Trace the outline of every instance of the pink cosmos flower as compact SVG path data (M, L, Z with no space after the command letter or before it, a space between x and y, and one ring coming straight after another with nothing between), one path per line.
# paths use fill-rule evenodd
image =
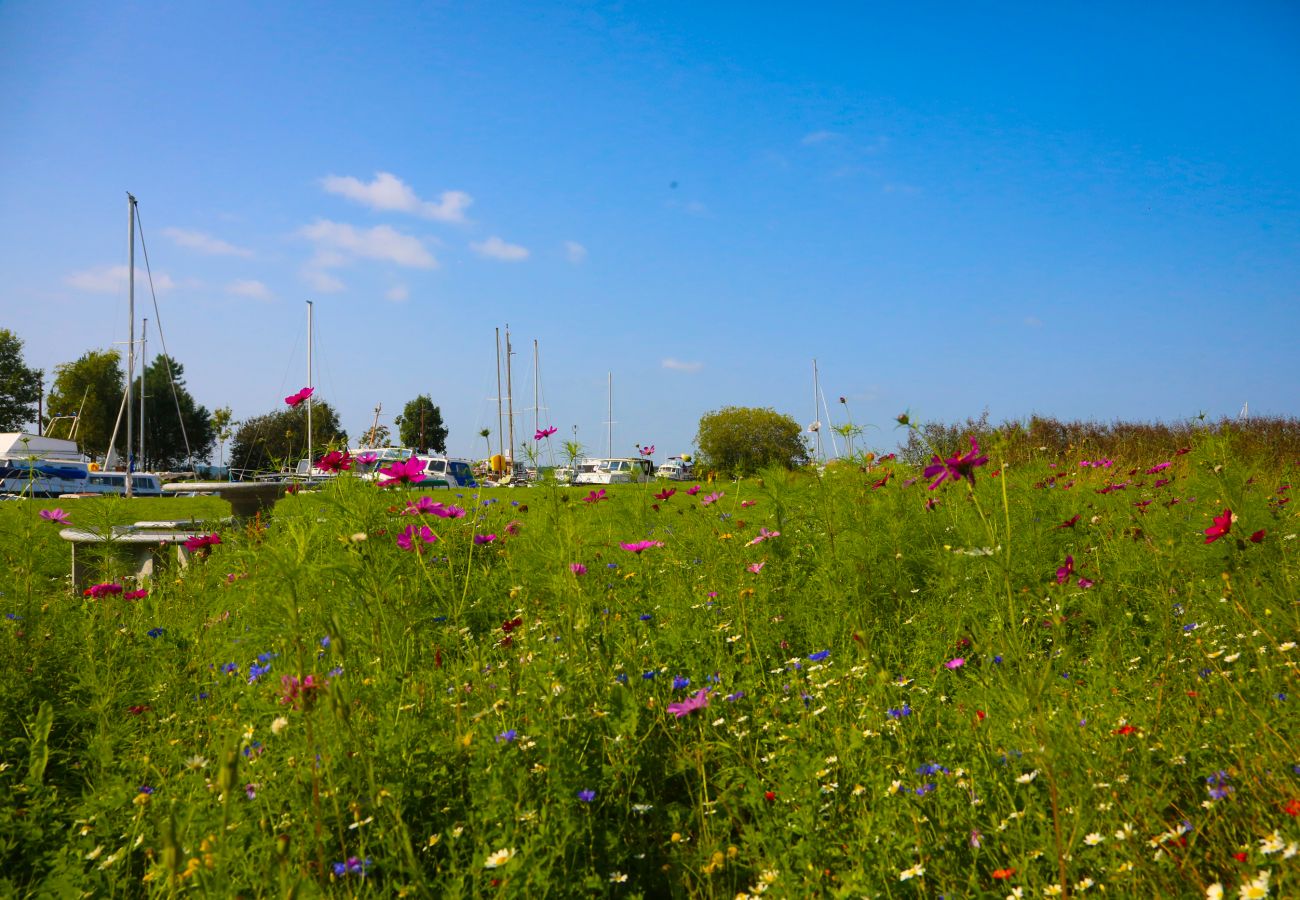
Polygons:
M1092 580L1082 576L1077 580L1078 587L1085 590L1090 588L1095 584Z
M951 670L957 669L965 665L965 659L961 657L957 657L946 662L945 667Z
M281 679L282 689L281 704L291 704L294 709L310 707L316 698L317 692L328 686L328 681L324 679L319 679L313 673L301 678L285 674Z
M664 546L663 542L659 541L646 540L642 541L629 543L620 543L620 547L625 550L639 555L645 550Z
M576 576L581 576L587 574L587 569L585 565L576 562L570 564L569 567L570 571Z
M378 458L378 454L373 452L368 451L359 454L353 459L357 464L364 465L369 465L375 462Z
M1250 542L1258 544L1262 542L1266 535L1266 529L1261 529L1251 534L1248 539Z
M585 503L595 503L607 500L606 491L603 487L597 491L593 491L587 496L583 498Z
M311 396L314 392L314 387L305 387L299 391L284 398L285 403L291 407L296 407Z
M943 461L938 455L933 456L931 465L924 469L923 477L939 476L929 486L929 490L934 490L946 479L956 480L965 479L974 485L974 468L987 463L987 456L980 456L977 441L973 436L971 440L971 450L961 456L955 456Z
M321 471L339 473L351 469L353 461L347 450L339 451L335 450L324 454L316 465Z
M740 503L742 508L749 508L755 505L757 501L755 500L745 500Z
M757 574L761 572L765 565L766 561L765 560L760 562L751 564L747 566L747 570L752 573Z
M380 469L380 474L387 477L379 482L379 487L386 487L397 484L406 484L415 483L424 480L425 461L416 457L412 457L407 460L395 462L386 467Z
M444 506L440 501L435 501L426 495L420 497L414 502L408 501L406 509L402 510L402 515L435 515L446 518Z
M206 554L214 546L222 543L220 536L214 532L213 534L196 536L188 539L184 542L185 548L191 552L196 552Z
M104 597L122 593L123 589L122 585L114 583L100 583L91 586L83 592L83 596L91 597L93 599L100 599Z
M715 492L706 496L700 501L702 506L708 506L720 500L725 496L725 492Z
M641 455L646 456L652 456L655 451L655 446L654 444L643 447L641 447L640 450Z
M396 539L397 545L402 549L408 551L418 551L422 549L420 542L426 545L435 544L440 538L426 525L413 525L407 527Z
M546 429L540 429L536 431L534 438L535 441L540 441L554 434L558 431L557 427L553 426Z
M1222 514L1213 518L1213 525L1204 530L1206 537L1204 543L1209 544L1228 534L1231 528L1234 517L1230 509L1226 508Z
M759 533L751 540L745 546L754 546L764 541L779 537L781 533L778 531L770 531L763 526L760 526Z
M1058 568L1056 575L1056 580L1058 584L1063 584L1070 578L1074 571L1074 562L1071 555L1067 555L1064 566Z
M1151 475L1156 474L1172 466L1172 462L1166 461L1157 464L1144 472L1146 474Z
M58 508L51 510L42 510L37 514L42 518L60 525L69 523L68 514L62 508Z
M680 719L697 710L707 708L708 704L708 689L702 689L694 695L682 701L668 704L667 711Z
M123 599L130 601L142 599L148 596L148 589L139 589L123 593Z
M484 545L492 543L496 540L496 534L492 533L490 534L479 534L474 536L473 540L475 545Z
M686 493L691 496L695 496L699 493L701 489L700 485L697 484L686 490Z
M662 491L653 495L656 500L667 501L677 492L675 488L667 488Z

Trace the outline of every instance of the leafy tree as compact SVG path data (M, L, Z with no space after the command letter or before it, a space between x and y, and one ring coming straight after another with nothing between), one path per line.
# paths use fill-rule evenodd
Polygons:
M216 441L216 430L207 409L197 404L185 386L182 364L161 353L154 358L134 384L133 395L138 405L142 379L145 392L145 457L138 464L148 471L165 471L179 468L186 463L194 464L208 456ZM187 454L186 439L190 448Z
M82 451L97 459L107 452L122 402L125 388L125 379L118 350L90 350L74 362L62 364L56 367L54 384L48 401L48 418L80 415L76 436ZM126 442L125 426L119 429L116 449L120 457L123 453ZM61 424L50 436L68 438L70 430Z
M219 454L218 465L224 466L224 445L234 434L234 428L239 423L234 422L232 409L228 406L214 410L210 420L218 445Z
M23 341L8 329L0 329L0 431L19 431L26 422L35 422L43 375L42 371L29 368L25 365L22 355Z
M427 453L431 447L438 453L445 453L448 430L443 423L440 408L432 403L431 396L422 394L406 404L402 413L393 420L399 429L399 436L403 446L415 448L421 453Z
M236 430L231 449L230 465L234 470L253 471L277 469L283 464L294 465L307 451L307 405L303 403L296 406L246 419ZM341 429L336 411L325 401L313 398L312 417L313 453L318 454L328 447L346 445L348 435Z
M790 468L807 463L808 449L803 439L801 426L792 418L768 408L726 407L700 417L696 443L708 467L738 475L748 475L766 466L777 464Z

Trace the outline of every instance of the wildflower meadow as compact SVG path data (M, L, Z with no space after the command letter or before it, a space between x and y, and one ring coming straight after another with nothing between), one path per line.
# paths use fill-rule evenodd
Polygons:
M380 486L348 471L250 521L231 522L220 499L26 501L0 504L0 894L7 896L819 897L1300 896L1300 718L1297 707L1300 624L1296 459L1247 460L1211 432L1135 459L1050 450L1009 463L994 433L912 466L887 454L741 479L585 488L546 483L523 489L426 490L405 471ZM185 516L203 523L184 569L161 547L155 577L137 583L112 545L95 560L94 584L73 592L61 529Z

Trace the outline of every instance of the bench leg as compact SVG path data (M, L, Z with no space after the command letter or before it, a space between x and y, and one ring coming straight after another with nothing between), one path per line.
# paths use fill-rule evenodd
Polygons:
M74 542L71 546L71 583L74 594L79 595L84 591L87 586L89 578L89 568L85 559L78 559L77 546Z
M155 572L155 557L151 547L147 546L137 547L134 552L136 571L137 585L145 579L152 579Z

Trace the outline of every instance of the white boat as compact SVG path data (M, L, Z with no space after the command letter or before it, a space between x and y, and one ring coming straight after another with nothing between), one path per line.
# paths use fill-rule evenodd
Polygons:
M654 474L653 462L646 458L609 458L592 461L596 464L592 470L578 472L573 483L582 484L646 483L653 480Z
M656 477L676 481L686 481L692 479L692 462L680 456L675 456L668 459L656 469Z
M0 434L0 493L32 497L56 497L67 494L125 494L127 473L92 469L73 440L53 438L21 432ZM135 496L162 496L161 479L153 473L135 473L130 476L132 491Z

